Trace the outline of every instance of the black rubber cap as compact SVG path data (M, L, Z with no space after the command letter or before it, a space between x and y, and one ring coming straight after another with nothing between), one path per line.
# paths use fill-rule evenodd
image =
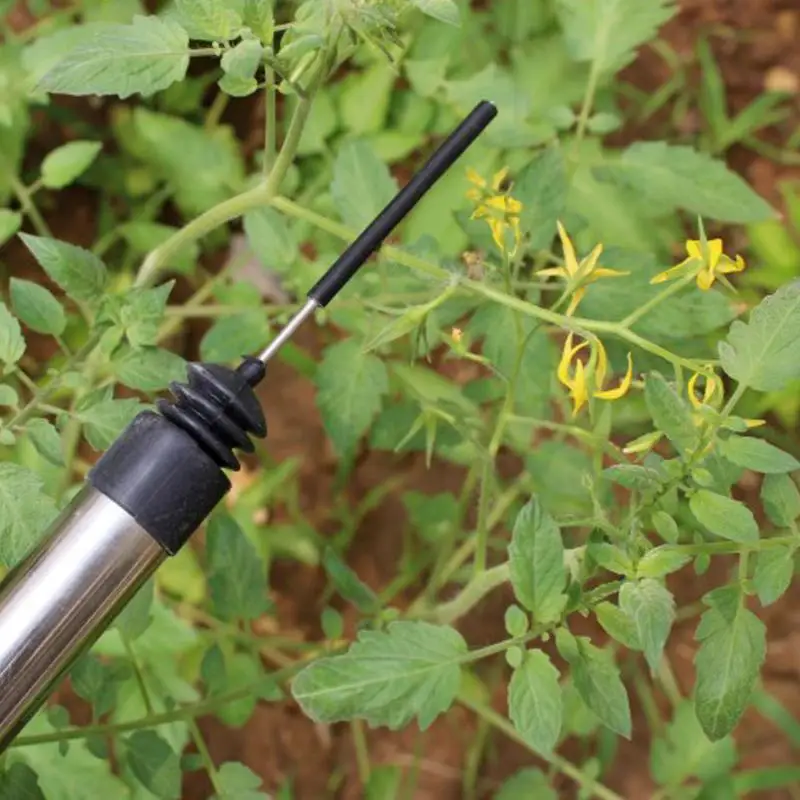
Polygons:
M155 412L146 411L139 414L90 471L88 479L91 484L129 513L172 556L178 551L227 493L231 485L223 470L188 433Z

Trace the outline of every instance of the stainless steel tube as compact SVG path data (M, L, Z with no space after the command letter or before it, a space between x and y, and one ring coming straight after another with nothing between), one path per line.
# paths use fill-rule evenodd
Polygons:
M40 707L56 683L76 660L98 637L164 559L167 553L127 512L105 495L87 485L52 525L40 545L0 583L0 753Z

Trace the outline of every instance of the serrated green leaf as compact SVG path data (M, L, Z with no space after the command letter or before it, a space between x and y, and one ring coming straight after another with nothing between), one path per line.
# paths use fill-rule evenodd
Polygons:
M571 55L576 61L591 62L600 74L615 72L627 65L634 57L639 47L655 37L659 28L673 16L677 10L674 0L557 0L556 8Z
M153 730L139 730L130 735L125 741L126 760L131 771L142 784L157 797L166 800L178 800L181 796L181 788L182 776L179 757L166 740Z
M336 205L343 220L352 227L359 230L367 226L388 203L397 191L397 186L384 162L379 159L369 144L362 140L348 141L340 147L334 164L331 191Z
M152 617L151 612L154 600L154 582L151 578L140 588L114 621L114 627L118 629L123 637L130 642L135 641L146 631L150 624Z
M800 280L795 280L764 299L751 313L748 322L736 321L732 324L726 340L718 345L723 369L728 375L744 385L760 391L780 391L795 380L800 379L800 349L796 346L800 337Z
M107 399L80 411L76 417L83 423L86 439L93 449L100 451L106 450L140 411L145 408L137 399L128 398L124 399Z
M186 32L176 21L153 16L136 16L130 25L110 24L96 26L93 36L79 44L53 66L41 79L39 87L47 92L73 95L115 95L123 100L137 93L146 97L184 78L189 64L189 40Z
M50 278L70 296L78 300L90 302L99 299L103 293L107 278L105 265L96 255L80 247L54 239L26 234L20 234L21 239Z
M776 212L746 182L722 162L686 146L673 146L663 142L637 142L629 147L619 159L595 168L594 173L598 179L618 183L640 194L644 201L658 208L681 209L703 217L733 223L747 223L763 221L774 216Z
M400 621L389 624L384 631L362 630L357 640L344 655L320 659L300 672L293 681L292 694L305 713L316 721L329 723L359 718L364 719L372 726L385 726L397 731L416 717L421 730L427 729L437 717L451 706L457 694L461 680L461 665L467 654L467 646L461 635L454 629L422 622Z
M57 148L49 153L44 159L41 166L41 179L44 186L54 189L60 189L70 184L88 169L94 161L102 148L101 142L83 141L78 140L70 142Z
M658 669L665 644L675 618L675 603L672 594L658 581L648 578L635 582L626 582L621 588L619 594L619 608L633 620L648 664L653 672Z
M442 22L455 26L460 26L461 22L459 8L454 0L411 0L411 4L427 15L432 17Z
M258 41L251 39L244 39L233 48L224 53L221 60L221 65L226 74L241 79L252 79L261 64L263 49Z
M274 29L273 0L244 0L243 12L242 12L244 24L248 27L267 44L272 44Z
M559 628L556 633L556 643L560 653L569 663L572 669L572 680L577 691L590 710L594 712L604 725L625 738L630 738L631 730L631 720L628 696L611 654L596 647L585 637L574 637L563 628Z
M249 245L262 263L266 268L280 272L284 272L293 266L297 258L299 249L290 234L284 217L273 209L265 208L250 212L244 216L244 229Z
M653 741L650 754L650 770L655 781L662 786L677 786L691 778L697 778L704 782L726 774L734 767L738 760L734 740L730 737L725 737L716 742L708 741L697 719L691 702L685 702L676 709L674 717L662 735Z
M694 423L692 415L687 405L661 375L657 373L652 373L647 376L645 384L645 399L648 410L657 429L663 432L671 441L679 453L684 455L698 446L698 431Z
M0 362L9 366L16 364L25 352L26 344L18 321L9 311L5 304L0 300Z
M785 593L792 581L795 569L795 558L796 548L788 546L782 546L762 550L758 553L756 567L753 579L753 583L760 601L763 606L771 605Z
M791 472L800 469L800 462L791 455L783 451L766 441L752 437L731 436L720 442L720 449L723 456L728 460L747 469L766 474L775 474Z
M70 681L73 689L77 695L92 704L95 715L99 717L112 709L117 701L120 685L130 673L126 664L106 664L93 654L86 654L79 659L70 670Z
M559 800L556 792L549 784L547 777L543 772L535 768L526 768L519 771L505 781L495 796L493 800L525 800L535 798L539 800Z
M550 753L557 743L561 729L563 713L561 691L558 672L544 652L536 650L526 652L522 664L514 670L508 689L509 716L515 727L527 742L541 753Z
M348 567L331 547L327 547L324 552L322 562L327 574L342 597L355 605L358 610L365 614L373 613L380 607L380 601L376 594Z
M271 337L271 333L267 316L258 308L219 318L205 334L200 342L200 353L203 360L209 362L232 362L261 349Z
M167 388L172 381L185 382L187 365L184 359L176 354L158 347L141 347L128 350L119 358L115 359L112 366L116 379L125 386L145 392L154 392Z
M661 546L648 551L637 564L637 577L642 578L659 578L675 572L691 560L691 556L666 546Z
M315 378L317 389L317 403L327 432L340 454L351 453L358 441L367 430L381 407L383 398L388 391L388 376L385 365L375 356L365 353L357 341L349 339L326 348Z
M38 418L26 423L25 429L38 453L51 463L57 466L65 466L61 437L53 425L44 419Z
M12 764L0 774L0 797L16 800L46 800L39 785L36 772L23 763L18 762Z
M678 542L680 534L676 520L663 510L658 510L652 514L652 523L658 533L664 541L674 544Z
M609 602L605 601L596 605L593 609L600 625L609 636L629 649L637 651L643 648L634 621L616 606Z
M213 795L212 800L226 800L236 798L236 800L269 800L270 796L257 790L262 786L262 778L240 762L225 762L217 770L217 783L223 795Z
M380 132L384 128L389 110L393 87L397 80L398 76L395 68L385 60L381 60L362 72L351 74L343 83L339 103L341 118L344 127L356 136Z
M761 498L765 510L771 522L780 527L789 527L800 515L800 493L794 480L789 475L767 475L762 483Z
M744 543L751 543L757 541L759 537L759 531L757 523L751 511L743 503L705 489L701 489L691 496L689 503L690 509L697 520L711 532L726 539Z
M630 557L619 547L606 542L590 543L587 549L587 555L601 567L616 574L625 575L632 575L634 571L634 566Z
M40 478L27 468L11 463L0 464L0 564L9 567L15 564L38 540L40 536L56 515L56 507L54 501L42 491L43 484Z
M537 250L548 248L556 233L556 223L563 216L566 206L568 191L567 175L561 150L559 146L550 146L544 150L529 164L524 168L514 183L513 196L522 203L521 220L522 229L530 236L530 248Z
M222 620L248 620L256 618L268 610L268 604L265 567L254 547L231 516L220 513L212 517L206 531L206 550L209 574L208 581L211 598L216 615Z
M552 622L558 619L566 604L566 573L563 543L559 527L552 517L543 509L533 497L519 513L514 525L511 543L508 547L511 581L517 598L534 616L538 622Z
M762 622L751 612L737 604L732 614L718 607L712 607L704 613L695 636L702 644L695 657L697 680L695 691L695 712L705 734L713 741L719 741L735 728L749 701L766 653L766 631Z
M22 215L18 212L11 211L4 208L0 210L0 246L6 243L20 229L22 222Z
M644 491L660 488L664 477L656 470L649 467L631 464L619 464L605 469L602 474L615 483L629 489Z
M15 313L23 323L33 330L39 333L60 336L66 327L66 315L61 305L48 289L33 282L12 277L10 283L10 294L12 306Z

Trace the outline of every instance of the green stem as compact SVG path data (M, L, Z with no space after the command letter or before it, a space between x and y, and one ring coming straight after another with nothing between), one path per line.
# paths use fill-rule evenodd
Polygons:
M275 70L268 66L265 70L266 79L265 92L265 140L263 166L263 174L266 179L272 170L277 151L277 108L275 84Z
M219 124L221 118L230 100L230 95L220 90L213 101L205 120L205 129L210 130L216 128Z
M27 187L19 180L13 172L10 172L9 182L23 209L30 219L36 231L40 236L52 238L52 234L46 222L36 206Z
M204 768L208 775L217 796L220 800L224 800L226 794L220 781L218 772L209 751L204 738L198 726L196 718L190 718L188 722L190 733L203 763Z
M620 795L586 775L576 766L556 753L541 753L533 748L530 744L514 727L508 720L493 709L474 700L465 694L461 694L458 698L459 702L490 724L494 728L532 752L550 764L560 772L570 778L585 791L602 800L625 800Z
M123 645L134 672L134 676L146 711L148 715L153 715L154 711L149 692L146 686L143 673L136 657L132 644L127 636L123 635L121 637Z
M510 568L507 562L477 574L470 582L466 584L456 597L432 610L430 617L439 624L452 624L467 613L490 592L510 580Z
M619 323L623 328L630 328L640 319L646 315L654 308L670 297L676 294L684 288L690 283L695 280L695 275L691 274L678 281L670 284L664 289L640 307Z
M574 144L573 153L577 148L585 135L592 110L599 83L600 72L598 63L596 59L592 64L582 104L579 115Z
M369 783L371 773L371 768L369 750L363 723L361 720L353 720L350 725L359 778L363 788Z

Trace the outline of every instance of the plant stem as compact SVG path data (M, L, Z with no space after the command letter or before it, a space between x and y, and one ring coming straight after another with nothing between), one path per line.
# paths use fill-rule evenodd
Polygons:
M452 624L468 612L493 589L507 582L510 578L510 568L507 562L477 574L464 587L455 598L435 608L429 616L439 624Z
M580 110L573 149L573 153L580 144L584 137L586 132L588 123L592 110L599 83L600 72L597 60L593 60L581 108Z
M266 179L272 170L277 151L277 116L275 82L275 70L268 66L265 70L266 79L265 92L265 140L263 164L263 174Z
M690 283L695 280L695 276L691 274L676 282L672 283L640 307L619 323L622 327L630 328L640 319L665 300L677 293Z
M225 796L224 788L220 782L218 772L209 751L195 718L188 719L188 724L191 736L195 745L217 796L220 800L224 800Z
M135 679L146 711L148 715L153 715L154 711L149 692L146 686L143 673L137 659L132 645L129 639L126 635L121 635L124 648L133 668Z
M40 236L52 238L52 234L46 222L36 206L27 187L16 176L12 171L9 171L9 182L23 209L30 219L36 231Z
M371 774L371 766L368 745L362 720L355 719L350 724L359 778L363 788L366 787L369 782Z
M219 91L213 101L205 120L205 128L208 130L216 128L219 124L221 117L228 105L230 96L223 91Z
M603 800L625 800L620 795L584 774L579 768L561 756L554 753L547 754L536 751L507 719L490 707L477 702L465 694L459 694L458 701L509 738L517 742L550 764L560 772L570 778L583 789L591 792L594 796Z

